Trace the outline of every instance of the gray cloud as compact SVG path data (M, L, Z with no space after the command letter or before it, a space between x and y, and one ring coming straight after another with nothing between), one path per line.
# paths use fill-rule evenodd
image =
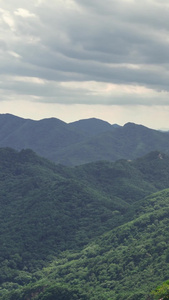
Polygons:
M168 95L169 89L168 85L169 77L169 6L167 1L144 0L140 2L129 0L84 1L80 0L40 1L12 0L1 4L0 15L0 53L1 57L0 64L1 76L0 87L7 100L13 90L14 95L24 95L42 102L112 104L139 104L150 105L159 103L169 105ZM44 80L43 84L35 80L21 80L21 78L38 78ZM97 82L98 91L89 82ZM103 91L99 92L99 83L104 85ZM88 82L84 88L77 83ZM60 84L63 82L70 82L70 86ZM137 86L137 91L133 90Z

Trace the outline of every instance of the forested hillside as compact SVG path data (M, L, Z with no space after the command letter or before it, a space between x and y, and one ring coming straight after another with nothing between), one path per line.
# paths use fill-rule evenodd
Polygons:
M20 118L9 114L0 114L0 147L10 147L19 150L30 148L38 154L57 163L71 166L85 164L90 162L102 160L115 161L119 159L127 159L132 160L144 155L152 151L158 150L167 154L169 153L169 136L168 132L162 132L148 128L144 126L131 123L128 123L123 126L113 125L101 120L93 118L91 119L81 120L68 124L58 119L54 118L45 119L38 121Z
M55 164L38 156L31 150L23 150L19 152L9 148L0 148L0 284L0 299L26 299L45 300L62 299L146 299L154 287L169 278L168 265L169 260L168 243L169 191L164 189L169 188L169 158L166 154L156 151L134 161L120 160L113 162L97 162L75 167L67 167Z
M97 239L79 252L64 252L47 267L32 274L24 272L18 272L17 276L13 278L14 284L17 289L8 293L4 288L11 287L10 283L3 284L1 292L4 299L30 299L34 299L32 295L36 294L36 299L42 300L61 299L125 299L132 300L151 299L151 290L155 288L158 284L169 278L169 271L168 267L169 259L169 253L168 249L169 245L169 234L168 230L169 222L169 190L157 193L144 199L140 209L139 216L132 221L120 226ZM20 286L27 281L30 281L30 285Z

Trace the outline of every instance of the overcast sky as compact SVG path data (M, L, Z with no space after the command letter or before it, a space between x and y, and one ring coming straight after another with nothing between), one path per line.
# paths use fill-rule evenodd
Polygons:
M69 122L84 118L97 117L112 123L117 123L121 125L129 121L145 125L152 128L169 128L169 0L51 0L0 0L0 113L11 113L25 118L38 119L49 117L56 117L64 121Z

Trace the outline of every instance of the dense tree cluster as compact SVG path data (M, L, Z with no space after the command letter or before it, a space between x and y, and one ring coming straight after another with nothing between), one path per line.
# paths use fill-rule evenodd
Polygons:
M156 151L134 161L119 160L113 163L107 162L98 162L70 168L54 164L38 156L30 150L24 150L18 152L9 148L2 149L0 151L0 284L0 299L5 300L52 300L56 299L101 300L113 299L118 300L142 300L167 296L168 290L168 282L164 283L169 277L169 234L168 230L169 220L169 160L167 156Z

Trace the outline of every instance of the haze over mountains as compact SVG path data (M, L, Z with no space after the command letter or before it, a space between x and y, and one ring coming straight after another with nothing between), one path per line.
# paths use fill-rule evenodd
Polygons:
M116 124L112 125L102 120L94 119L82 120L68 124L60 120L53 118L35 121L7 114L0 116L0 294L0 300L112 300L155 300L150 291L169 278L169 226L169 133L146 128L145 126L128 123L121 127Z
M122 127L115 124L114 125L108 124L110 123L95 118L77 121L69 124L55 118L44 119L39 121L21 118L8 114L0 114L0 147L10 147L18 150L30 148L38 154L55 162L65 165L77 165L100 160L105 160L114 161L118 159L133 159L146 154L147 153L154 150L158 150L169 154L169 136L168 132L162 132L148 128L144 126L131 123L127 123Z

